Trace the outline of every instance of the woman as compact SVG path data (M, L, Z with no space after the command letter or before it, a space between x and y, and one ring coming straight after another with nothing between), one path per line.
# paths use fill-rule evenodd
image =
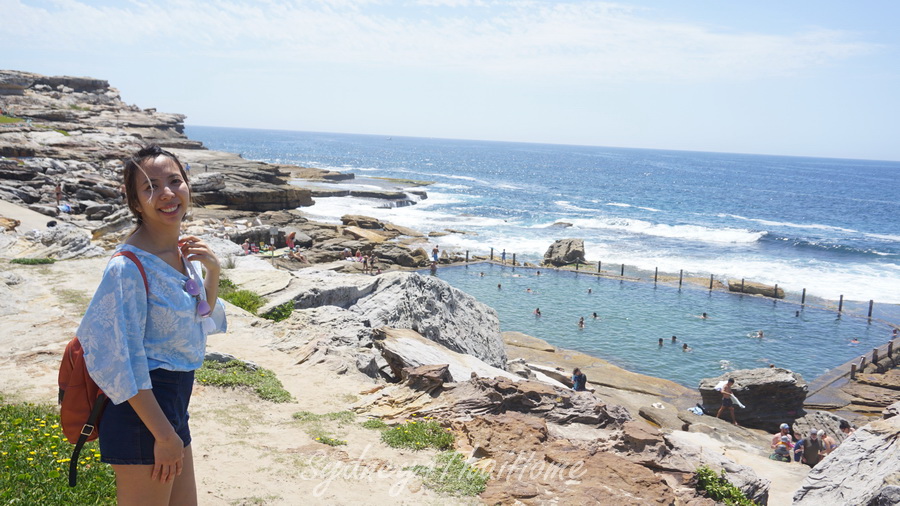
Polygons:
M130 251L141 261L149 288L145 290L143 276L137 263L121 255L111 259L77 333L84 349L86 365L91 376L110 399L99 424L101 460L112 465L116 478L118 504L196 504L197 498L187 410L195 371L203 363L207 334L226 330L224 305L216 299L221 265L210 247L195 236L180 236L181 224L191 204L191 194L184 168L173 154L151 145L127 161L123 173L127 204L138 223L119 250ZM201 265L206 274L205 280L198 272Z

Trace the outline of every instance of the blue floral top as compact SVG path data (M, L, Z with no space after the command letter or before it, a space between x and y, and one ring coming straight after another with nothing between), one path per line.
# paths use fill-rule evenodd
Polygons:
M152 389L149 370L193 371L201 366L205 355L207 334L225 332L227 328L223 302L218 300L206 328L196 311L197 299L185 292L184 283L189 277L177 271L157 256L130 245L122 245L117 250L130 250L140 259L146 273L150 292L145 291L144 282L137 265L127 257L117 256L109 261L100 284L86 312L76 333L83 346L85 361L89 374L114 404L120 404L137 394L139 390ZM199 262L192 262L197 273L202 273Z

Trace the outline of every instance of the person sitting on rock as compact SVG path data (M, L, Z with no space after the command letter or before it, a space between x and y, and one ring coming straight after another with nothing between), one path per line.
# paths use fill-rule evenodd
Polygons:
M855 429L851 426L849 422L845 420L841 420L839 427L840 431L843 433L845 438L848 437L855 432Z
M288 257L294 260L299 261L303 263L309 263L307 257L301 252L300 248L297 248L296 251L288 251Z
M586 391L586 383L587 379L585 374L581 372L579 368L575 368L573 371L572 382L573 384L572 389L575 391Z
M244 256L245 255L249 255L251 246L249 240L250 239L245 239L241 246L243 251Z
M782 437L788 436L793 444L794 438L790 433L790 427L788 423L783 423L780 425L780 429L778 433L774 434L772 439L771 448L775 449L777 445L781 442Z
M774 453L770 455L770 459L785 462L791 462L791 458L790 456L793 446L790 435L780 436L778 443L774 444Z

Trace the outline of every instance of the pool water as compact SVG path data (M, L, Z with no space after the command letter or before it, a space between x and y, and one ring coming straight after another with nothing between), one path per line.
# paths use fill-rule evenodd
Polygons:
M710 291L691 285L677 286L599 277L583 273L483 264L441 268L431 273L498 311L502 331L517 331L543 339L555 346L575 350L601 358L629 370L674 381L694 389L702 378L718 376L730 370L767 367L771 364L800 373L808 383L828 370L865 354L890 339L891 328L883 323L788 302L718 291ZM578 328L579 317L584 317L584 328ZM542 316L534 316L535 308L540 308ZM762 329L764 338L753 337ZM682 351L685 342L692 350ZM707 319L699 318L705 311Z

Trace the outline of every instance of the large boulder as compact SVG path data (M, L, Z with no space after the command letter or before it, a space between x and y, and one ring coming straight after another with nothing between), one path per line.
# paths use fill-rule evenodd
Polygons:
M582 239L561 239L554 242L548 249L544 256L544 264L556 266L562 266L578 262L586 264L584 247L584 243Z
M745 405L745 410L735 406L735 416L740 425L764 430L772 433L777 432L781 423L789 423L805 414L803 406L808 390L807 385L800 374L781 368L758 368L760 369L737 370L716 378L706 378L700 381L699 388L704 408L707 412L717 413L722 401L722 394L714 389L716 384L729 378L735 378L733 390L738 399Z
M473 374L483 377L505 377L511 379L519 379L516 375L489 365L471 355L455 352L423 337L413 330L405 329L379 328L374 331L374 346L379 349L393 372L395 379L401 379L404 369L441 364L445 364L449 370L448 374L451 381L458 382L465 381L471 378Z
M794 495L794 505L806 505L845 504L877 506L897 503L900 498L900 416L888 419L873 421L859 429L809 472L800 489Z
M378 278L378 285L372 293L362 298L348 309L356 313L373 328L388 327L412 329L428 339L444 346L451 350L472 355L497 368L505 369L506 353L499 327L499 318L494 310L438 278L411 273L386 273Z

